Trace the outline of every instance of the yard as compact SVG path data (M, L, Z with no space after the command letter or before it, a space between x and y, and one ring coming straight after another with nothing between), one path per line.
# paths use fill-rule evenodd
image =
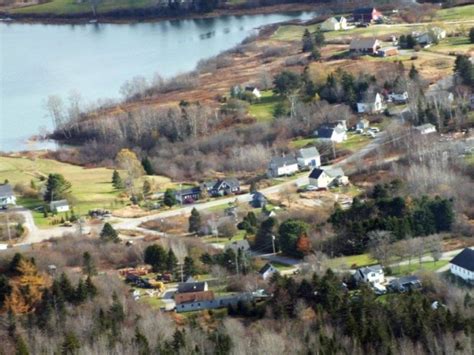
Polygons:
M29 6L11 10L12 13L27 14L52 14L56 15L79 14L91 14L92 10L91 7L87 1L80 2L76 0L53 0L42 4ZM139 9L153 6L155 2L151 0L102 0L97 8L99 13L103 13L114 10L125 9Z
M410 265L404 265L391 267L393 271L392 276L402 276L411 274L416 272L423 271L430 271L434 272L439 269L448 264L450 260L440 260L436 262L430 261L422 262L421 265L418 261L414 260Z
M375 264L377 263L376 260L371 257L368 253L364 254L350 256L346 256L329 259L327 262L328 267L338 269L342 267L351 268L352 266L359 267Z
M439 10L437 13L436 18L438 20L445 21L466 20L470 20L474 21L474 5L468 5L464 6L460 6L452 8Z
M44 183L43 180L47 177L49 173L58 173L63 175L72 185L71 202L76 214L86 214L90 209L99 208L112 209L122 206L118 197L118 193L111 184L112 170L105 168L93 168L89 169L48 159L36 158L31 159L26 158L0 157L0 175L2 179L6 179L14 186L19 183L29 186L32 180L38 186ZM30 209L42 206L44 202L40 199L21 197L17 202ZM41 212L37 211L32 214L39 226L48 224L49 222L45 220ZM169 179L163 177L153 176L152 179L158 184L169 184ZM142 184L139 180L136 184Z
M459 36L461 37L448 37L442 40L436 45L435 45L425 50L432 52L437 52L443 54L449 54L450 52L459 53L463 53L474 52L474 44L471 44L468 37Z
M261 97L258 102L251 104L249 109L249 113L259 121L268 121L274 118L274 111L277 104L283 101L283 98L276 95L270 90L266 90L261 92Z
M350 150L352 152L358 151L364 147L368 144L369 144L372 139L368 136L362 135L363 134L348 133L347 137L348 137L346 141L343 142L336 145L337 148L342 149Z

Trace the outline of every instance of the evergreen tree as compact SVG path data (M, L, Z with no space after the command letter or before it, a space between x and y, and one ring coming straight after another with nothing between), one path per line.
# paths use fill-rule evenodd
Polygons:
M89 298L94 298L97 294L97 289L95 285L94 285L90 276L87 276L86 280L85 285Z
M15 276L19 274L19 266L21 261L24 260L24 259L21 253L15 253L8 267L8 271L10 275Z
M173 335L172 347L176 353L179 353L181 348L183 348L185 345L185 336L184 331L185 330L181 331L178 329L176 329L174 334Z
M124 187L124 183L118 171L116 170L114 170L112 177L112 183L113 187L117 190L122 190Z
M456 75L460 80L464 84L470 86L474 89L474 64L470 60L468 56L464 55L458 55L456 58L454 71Z
M7 277L6 276L2 274L1 276L0 274L0 309L2 308L6 297L9 296L12 290L12 288Z
M144 255L144 259L145 263L151 265L154 272L161 272L166 271L167 267L167 254L165 250L161 246L157 244L149 245L145 250Z
M302 51L305 52L310 52L313 50L314 46L313 40L310 33L308 29L305 29L302 39Z
M148 355L151 353L150 350L149 343L145 335L142 334L138 327L136 327L135 330L134 342L138 349L138 354L141 355Z
M189 224L188 231L191 233L198 233L202 227L202 223L200 214L196 208L193 208L190 215L188 222Z
M114 336L118 335L120 330L121 324L125 319L125 314L122 303L120 301L116 293L114 292L112 296L112 300L113 300L112 304L108 312L108 317L110 320L111 329Z
M298 257L302 257L302 252L298 251L298 247L297 243L299 238L306 234L308 229L308 225L303 222L298 220L290 219L281 224L279 231L279 239L282 251L287 255ZM307 249L305 244L304 249ZM301 243L306 244L308 243Z
M321 29L318 28L315 33L314 38L314 43L317 48L320 48L324 46L325 44L325 36Z
M254 249L258 251L265 252L273 252L272 242L274 233L274 229L276 225L276 221L272 216L261 223L261 225L256 235Z
M178 264L178 260L173 251L171 247L168 251L168 253L166 263L166 270L172 273L175 271Z
M65 179L63 175L59 174L49 174L46 184L46 191L44 195L44 200L48 202L59 200L66 198L69 193L72 186L70 182Z
M194 260L191 257L187 256L184 258L183 273L186 279L187 278L195 275L197 274L197 270L194 264Z
M95 264L93 259L89 252L87 252L87 251L83 253L83 263L82 270L85 275L89 276L89 277L97 274L97 272Z
M71 302L73 302L75 298L75 291L69 279L64 272L60 275L59 284L60 290L62 295L66 301Z
M474 27L472 27L469 32L469 37L471 45L472 44L474 44Z
M101 240L105 242L111 242L118 243L120 240L116 231L112 226L109 222L105 223L101 232L100 235Z
M166 206L170 207L174 206L177 202L176 197L176 191L173 189L167 189L165 192L164 197L164 201L163 201Z
M321 59L321 53L319 49L318 48L314 48L311 52L311 53L310 59L317 61Z
M21 336L17 336L15 341L16 349L15 355L29 355L28 347L27 346L25 342Z
M413 63L409 72L409 78L416 81L417 80L419 79L419 73Z
M74 299L74 303L79 304L85 302L88 296L88 291L86 286L83 280L81 279L80 279L76 288L75 293Z
M148 175L155 175L155 172L150 161L148 157L144 157L141 162L144 170L147 176Z
M69 331L65 335L65 336L61 349L61 354L64 355L73 355L78 354L80 347L80 342L77 338L74 333Z

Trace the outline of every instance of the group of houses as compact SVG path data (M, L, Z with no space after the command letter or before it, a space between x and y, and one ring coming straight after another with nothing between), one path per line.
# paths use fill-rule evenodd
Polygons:
M357 269L354 274L355 281L359 284L366 284L370 286L376 294L384 294L388 291L397 292L401 293L420 289L422 286L422 282L418 276L414 275L403 276L399 278L394 278L387 282L382 266L377 264L377 265L366 266Z
M295 155L289 155L277 157L272 158L269 164L267 172L267 176L271 178L292 175L297 172L301 170L306 170L314 168L321 166L321 159L320 154L316 147L310 147L304 148L298 150Z
M14 191L10 184L6 183L0 185L0 209L6 209L10 206L15 206L17 201ZM64 199L62 200L51 201L49 204L49 210L54 213L66 212L70 210L69 204L67 200Z
M320 26L321 30L326 31L337 31L350 29L352 27L348 23L367 25L375 22L379 22L383 20L383 15L380 11L375 8L371 7L366 8L359 8L355 9L352 15L352 18L347 19L346 17L342 16L328 17Z
M205 195L212 197L217 197L231 195L240 193L240 183L237 179L233 178L226 178L228 179L223 179L208 181L203 183L199 186L192 187L178 190L175 194L176 200L180 203L191 203L200 199Z

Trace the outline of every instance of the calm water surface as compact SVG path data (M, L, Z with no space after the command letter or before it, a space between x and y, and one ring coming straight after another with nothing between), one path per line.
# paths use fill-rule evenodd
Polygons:
M0 151L13 151L43 148L45 144L30 145L25 143L28 137L51 129L51 123L46 114L45 101L49 95L59 95L65 100L72 91L79 92L86 102L104 98L119 98L119 88L127 80L139 75L151 78L155 72L166 78L193 69L199 60L215 55L236 45L260 26L296 18L309 19L314 13L294 13L242 16L228 16L211 19L167 21L153 23L121 24L53 25L31 24L12 24L0 23Z

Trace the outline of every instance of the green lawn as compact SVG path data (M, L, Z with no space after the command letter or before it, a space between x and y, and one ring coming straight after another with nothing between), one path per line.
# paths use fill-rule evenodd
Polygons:
M348 133L348 139L345 141L336 145L338 149L345 149L349 150L353 152L357 151L361 149L368 144L373 139L368 136L365 136L361 134Z
M392 272L393 270L392 276L401 276L411 274L420 271L435 271L441 268L450 262L447 260L440 260L436 262L430 261L420 263L413 259L411 265L403 265L399 267L397 266L392 267Z
M91 14L92 12L90 5L87 1L80 3L76 0L50 0L52 1L42 4L29 6L12 10L11 13L28 14L52 14L56 15L79 14ZM156 1L150 0L102 0L97 9L98 13L105 13L112 10L125 9L137 9L151 7L156 3Z
M259 101L255 103L250 105L249 109L249 113L259 121L267 121L273 119L273 114L275 107L278 103L283 101L283 99L275 94L271 90L262 91L262 96Z
M146 303L155 309L160 309L166 306L165 302L161 299L156 297L151 297L146 295L141 297L140 296L140 301Z
M296 139L291 142L290 145L292 148L297 149L303 148L309 145L314 145L314 144L316 140L315 138L299 138L301 139Z
M353 266L358 267L375 264L378 262L374 259L367 253L365 254L355 255L351 256L347 256L330 259L328 260L327 265L332 268L339 268L342 266L351 267Z
M447 54L451 52L461 52L465 53L474 48L474 44L471 44L468 37L448 37L440 41L440 43L431 47L426 49L427 51L434 52L438 52Z
M464 20L474 20L474 5L467 5L465 6L461 6L447 9L443 9L438 11L436 17L437 20L445 21Z
M468 165L473 165L474 167L474 154L469 154L471 155L467 155L465 159Z

